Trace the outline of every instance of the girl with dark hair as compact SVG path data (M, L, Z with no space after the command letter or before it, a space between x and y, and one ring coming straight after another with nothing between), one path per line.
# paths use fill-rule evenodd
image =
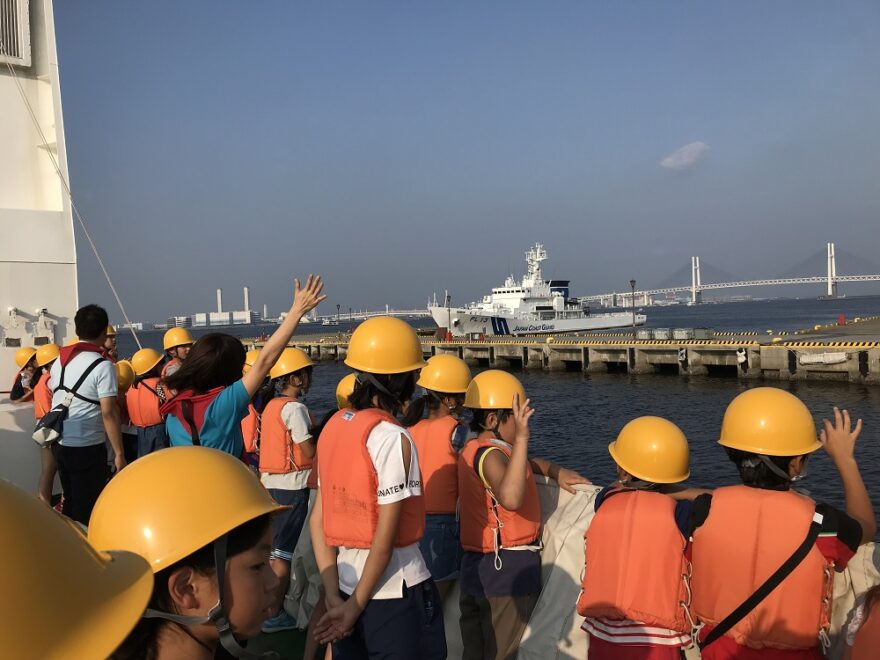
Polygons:
M742 485L718 488L710 495L702 495L694 501L692 544L691 610L698 619L703 660L738 657L801 660L821 657L820 640L828 640L834 572L843 570L861 544L870 541L876 530L875 515L853 453L861 428L861 419L853 428L848 412L834 409L834 423L825 420L819 437L810 411L797 397L779 388L761 387L747 390L736 397L725 411L719 441L741 474ZM846 512L818 503L792 489L792 484L805 475L808 456L823 448L835 464L843 484ZM786 563L789 569L779 583L738 620L724 623L727 617L753 596ZM805 548L799 561L790 564L800 546Z
M286 318L266 343L250 369L243 374L246 354L241 341L233 336L220 333L210 333L198 339L180 368L163 381L164 389L172 391L173 396L162 405L161 412L167 415L166 426L172 446L196 444L216 448L238 457L244 454L244 441L240 424L248 414L248 403L263 383L264 379L295 331L302 316L317 306L326 296L321 295L323 284L320 277L309 276L303 288L296 279L294 301Z
M351 337L345 364L360 372L349 402L352 408L339 410L324 427L318 443L318 488L310 522L314 554L324 587L327 612L314 627L314 637L321 643L333 642L333 657L339 660L370 657L438 659L447 657L440 597L418 547L426 521L418 457L411 438L395 417L413 395L417 371L424 366L421 345L413 328L397 318L377 317L360 324Z
M408 427L418 453L426 510L425 534L420 543L421 552L441 595L444 599L458 576L461 557L457 516L458 496L458 482L457 467L458 455L468 435L468 429L459 420L467 388L471 380L470 369L462 359L453 355L439 354L430 358L421 372L417 385L426 392L410 404L402 424Z
M272 544L270 517L285 508L272 500L253 472L239 460L213 449L178 447L155 452L134 462L110 481L96 503L88 528L89 543L98 550L123 549L147 559L155 578L152 595L141 620L113 657L123 660L212 659L221 649L238 658L245 652L239 642L260 634L261 623L271 614L278 580L268 563Z

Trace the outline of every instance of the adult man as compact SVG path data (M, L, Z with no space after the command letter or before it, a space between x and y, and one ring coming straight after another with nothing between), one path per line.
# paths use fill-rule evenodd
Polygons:
M108 317L104 309L96 305L88 305L78 310L74 319L79 342L61 349L61 354L50 370L49 388L53 391L53 407L63 402L69 391L87 369L92 368L74 395L64 427L61 441L53 447L59 470L64 496L63 513L76 521L87 524L94 504L108 479L107 453L105 439L109 439L115 454L114 464L117 472L126 465L122 442L116 370L103 348L106 340Z

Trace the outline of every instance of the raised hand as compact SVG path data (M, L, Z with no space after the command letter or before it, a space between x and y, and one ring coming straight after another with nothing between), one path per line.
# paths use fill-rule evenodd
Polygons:
M294 301L289 314L301 317L316 307L326 299L326 295L321 295L323 288L323 283L321 277L310 274L304 286L301 286L299 279L295 279Z
M530 398L521 403L518 394L514 394L512 408L512 412L515 425L515 437L517 443L524 443L528 442L530 436L530 432L528 424L531 417L534 413L534 409L530 407Z
M834 419L833 423L827 419L823 420L823 428L819 434L819 439L828 454L836 464L840 461L850 460L854 458L854 447L862 428L862 420L858 418L854 430L852 426L850 416L847 410L841 411L837 406L833 407Z

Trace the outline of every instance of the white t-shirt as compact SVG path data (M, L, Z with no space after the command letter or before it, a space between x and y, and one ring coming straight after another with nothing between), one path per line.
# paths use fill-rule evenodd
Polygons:
M70 447L83 447L104 443L106 436L100 406L74 397L63 425L63 435L59 444ZM80 396L96 401L105 398L116 398L118 394L117 374L114 364L109 360L105 360L94 368L77 391ZM75 355L66 366L64 376L64 386L71 388L90 364L101 357L96 352L87 351ZM62 390L55 390L60 384L61 367L59 359L51 366L48 388L53 391L52 406L56 406L64 401L68 393Z
M309 411L303 403L296 401L292 401L284 405L281 410L281 417L284 424L289 431L293 442L297 444L313 439L310 431L311 421ZM261 473L261 482L267 488L286 490L299 490L307 488L307 482L312 469L305 469L281 474Z
M367 442L367 449L376 470L378 480L377 493L378 505L389 504L423 494L417 451L407 430L399 426L382 421L372 430ZM430 578L430 573L427 568L417 543L409 546L393 549L387 568L375 587L372 598L382 600L402 597L404 582L409 587L415 586ZM337 561L340 590L348 594L353 593L362 574L370 549L339 547ZM410 442L411 455L408 475L404 467L401 434Z

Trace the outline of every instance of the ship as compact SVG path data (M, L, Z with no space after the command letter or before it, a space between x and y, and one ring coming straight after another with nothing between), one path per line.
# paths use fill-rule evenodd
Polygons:
M502 286L493 288L490 294L467 306L454 308L449 305L449 296L447 292L443 305L437 304L436 299L427 307L436 325L449 336L458 337L576 333L642 325L646 322L646 315L639 313L621 312L591 315L589 306L570 296L570 281L557 279L545 280L540 265L547 259L547 252L543 244L537 243L525 253L527 271L520 281L509 275Z

